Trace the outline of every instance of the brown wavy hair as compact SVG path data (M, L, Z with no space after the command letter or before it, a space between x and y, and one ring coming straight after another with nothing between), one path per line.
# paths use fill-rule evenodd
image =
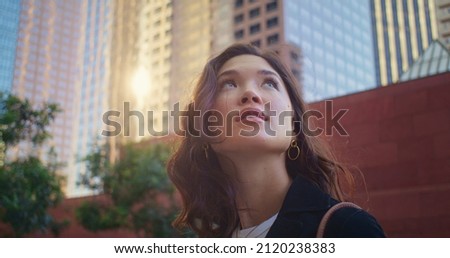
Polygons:
M229 237L237 226L239 222L238 212L235 201L236 197L236 190L233 178L220 167L217 155L210 149L206 149L208 156L206 158L204 146L208 143L208 136L203 133L208 121L206 117L198 116L198 110L203 114L212 107L218 87L217 82L218 71L228 60L236 56L248 54L258 56L266 60L269 64L281 77L288 93L294 112L293 123L297 141L301 151L300 157L294 161L286 158L286 166L289 176L293 178L300 174L307 178L321 189L336 199L343 201L346 197L340 183L339 178L344 178L349 185L353 185L353 179L347 168L338 162L328 148L319 137L308 137L300 127L303 123L302 116L306 110L305 104L301 97L299 90L299 85L292 73L281 61L278 55L271 51L264 52L254 46L245 44L234 44L206 64L194 91L192 102L188 105L183 124L186 134L181 143L170 159L167 166L169 177L181 194L183 207L180 214L173 223L175 227L180 228L189 227L201 237ZM194 125L201 125L197 130Z

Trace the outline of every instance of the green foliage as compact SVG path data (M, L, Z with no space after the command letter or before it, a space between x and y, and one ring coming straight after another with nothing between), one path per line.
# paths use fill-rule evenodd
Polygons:
M103 205L97 202L83 202L80 207L77 208L76 213L76 217L79 222L87 229L94 232L101 230L108 229L117 228L124 224L126 220L127 216L127 210L117 207Z
M115 203L121 206L130 207L139 202L148 201L149 197L155 198L157 193L173 193L172 186L169 181L165 171L165 162L169 154L168 148L162 145L153 145L146 149L135 149L130 146L126 146L125 157L116 164L112 173L105 176L104 185L104 191L110 195Z
M14 229L17 237L32 232L37 229L44 230L53 222L52 217L46 213L48 208L56 205L62 199L62 193L60 189L60 183L57 177L49 172L48 170L37 158L29 157L28 159L13 162L0 168L0 219L4 222L10 224Z
M141 148L126 146L123 157L113 165L108 162L108 148L95 146L90 154L82 160L86 163L87 173L82 177L81 184L95 190L99 190L110 197L113 203L109 206L94 204L83 204L77 211L77 220L87 229L93 231L114 228L130 228L139 236L167 237L180 236L180 233L174 230L171 225L177 211L173 197L174 189L166 174L165 165L170 153L168 147L162 144L156 144ZM157 201L159 196L166 198L169 203L165 205ZM106 218L110 218L110 223L105 223ZM127 214L126 218L121 216Z
M0 151L0 221L9 225L13 228L15 236L19 236L39 230L51 229L53 233L58 233L68 222L58 223L47 213L47 209L58 204L62 198L61 184L63 179L57 175L57 170L62 165L56 162L56 154L53 149L50 150L47 164L43 164L35 154L30 155L17 160L5 161L5 153L9 147L13 147L21 141L30 141L36 146L42 145L50 135L47 130L48 125L53 121L59 109L57 105L45 103L41 109L34 109L28 101L24 101L12 95L0 94Z
M1 139L6 148L15 145L21 141L30 141L36 145L40 145L51 136L48 132L47 128L54 119L57 113L61 111L57 104L48 103L44 103L41 108L33 108L31 104L28 100L23 100L13 95L0 93L0 121Z
M82 159L80 161L85 163L87 173L83 174L79 183L79 184L84 186L96 192L103 190L103 181L107 180L106 178L110 176L111 166L109 161L107 145L104 146L104 147L96 145L93 148L92 152Z
M133 227L138 235L147 236L151 235L154 237L174 237L178 236L178 232L174 231L171 225L171 221L175 218L174 210L165 210L162 208L157 206L155 207L145 206L133 213L132 219Z

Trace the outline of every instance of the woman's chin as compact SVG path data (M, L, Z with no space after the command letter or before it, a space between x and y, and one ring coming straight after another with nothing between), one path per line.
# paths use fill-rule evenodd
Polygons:
M219 143L211 145L216 152L227 153L262 153L266 152L269 153L273 153L275 149L281 153L285 151L289 146L290 140L286 138L279 138L271 136L263 135L259 135L248 136L230 137Z

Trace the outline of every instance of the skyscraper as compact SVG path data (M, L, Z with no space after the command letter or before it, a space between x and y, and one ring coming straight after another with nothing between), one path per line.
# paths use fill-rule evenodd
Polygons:
M370 20L366 17L370 14L368 1L349 1L345 4L341 1L325 1L321 0L313 1L300 0L268 1L253 1L235 0L234 29L235 40L248 42L264 48L270 48L277 51L302 83L304 98L308 101L312 101L341 95L369 88L375 86L375 75L374 71Z
M118 119L121 126L120 134L108 138L111 148L111 158L118 157L118 150L120 145L127 142L135 142L163 132L169 108L169 92L171 67L172 15L172 0L135 1L115 0L113 7L113 25L111 29L112 36L111 40L111 55L109 101L111 110L119 111L121 115Z
M180 109L184 108L188 101L193 87L201 72L203 67L209 58L234 42L232 24L233 2L226 0L202 0L198 1L173 1L173 8L172 49L171 61L172 65L171 74L170 106L172 110L176 103L180 103Z
M45 162L47 148L54 146L60 162L67 162L74 157L71 149L74 124L74 101L75 89L79 86L80 70L79 39L81 35L81 28L78 21L82 11L81 2L75 1L40 0L22 0L21 5L13 84L13 93L20 97L29 99L33 105L40 105L43 101L58 103L63 111L57 115L49 130L53 137L48 142L45 149L35 150L31 143L21 142L17 148L9 153L12 157L27 155L30 151L37 152ZM69 173L65 169L62 174Z
M106 143L107 139L102 136L102 132L106 127L102 120L103 114L108 111L109 105L108 100L108 95L110 84L110 71L112 12L112 2L108 0L102 0L94 1L84 0L80 1L82 10L78 19L78 23L72 25L80 28L79 47L78 45L80 63L79 64L78 83L74 89L73 99L74 103L73 108L73 132L70 139L71 143L71 152L74 155L68 159L66 168L67 184L66 194L71 197L78 196L90 193L90 190L78 186L77 183L80 179L81 174L84 173L85 164L78 161L82 158L85 157L92 151L92 147L96 144L101 145Z
M448 48L446 49L450 49L450 0L435 0L436 2L436 13L438 25L439 38L443 44Z
M20 12L20 1L13 0L0 1L0 92L8 92L11 90L13 79L17 37L18 37L18 32Z
M434 0L370 0L372 14L373 34L375 49L377 81L377 85L384 85L396 83L403 72L407 70L412 63L418 58L433 40L438 38L438 33L436 19L435 4Z
M83 57L81 79L81 84L76 96L77 102L76 110L77 114L77 122L72 148L77 157L84 157L91 151L94 144L109 144L110 157L113 161L119 157L121 145L131 142L137 142L164 131L164 120L167 119L169 94L171 46L172 34L171 30L172 16L172 5L171 0L133 1L118 0L112 1L105 0L93 1L84 0L84 8L86 13L81 17L83 32L81 40L81 52ZM85 164L73 160L67 194L71 197L91 194L89 190L77 185L81 175L85 173Z
M286 27L284 25L285 18L284 14L283 1L250 1L236 0L234 7L234 37L237 42L246 42L264 49L270 49L277 52L283 60L289 66L296 77L300 80L300 63L301 51L297 44L293 44L287 40L285 32Z

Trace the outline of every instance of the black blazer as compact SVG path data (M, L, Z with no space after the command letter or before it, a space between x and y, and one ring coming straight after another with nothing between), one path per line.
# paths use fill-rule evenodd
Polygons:
M303 176L297 176L294 180L284 200L283 204L275 221L267 234L266 238L282 237L286 238L293 237L316 237L318 227L323 216L329 208L338 203L338 201L322 191L315 185ZM336 211L329 220L324 235L326 237L385 237L383 230L374 217L363 210L349 207L345 207Z

